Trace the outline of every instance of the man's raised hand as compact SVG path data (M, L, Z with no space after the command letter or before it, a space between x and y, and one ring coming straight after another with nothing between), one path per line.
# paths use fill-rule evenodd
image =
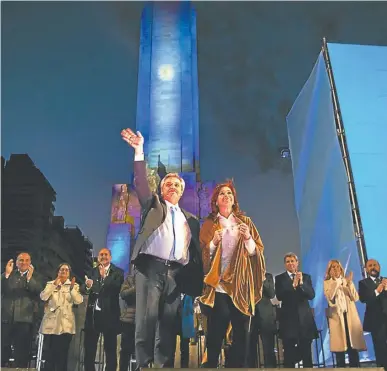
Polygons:
M137 152L141 151L142 154L143 150L144 139L140 132L135 133L130 129L128 128L121 131L121 135L123 140L129 144Z

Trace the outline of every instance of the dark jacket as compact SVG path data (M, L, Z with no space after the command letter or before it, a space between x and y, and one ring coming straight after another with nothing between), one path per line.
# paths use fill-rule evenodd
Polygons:
M263 288L262 299L258 303L255 308L256 313L254 318L255 324L261 331L266 332L275 332L277 328L276 327L276 320L275 309L270 299L273 299L275 295L275 291L273 275L269 273L265 273L265 280L263 283Z
M119 320L120 316L119 297L120 290L124 279L122 270L113 264L111 263L108 276L103 281L101 278L98 267L93 268L90 279L94 280L91 289L86 289L84 284L82 288L85 293L89 295L86 314L85 324L85 328L94 328L94 318L96 302L98 298L98 305L101 309L101 315L103 319L103 323L110 328L114 328L119 332Z
M314 339L318 337L318 334L312 310L309 304L309 300L312 300L316 296L312 284L311 276L303 273L303 285L294 289L292 280L287 271L275 277L275 292L278 300L282 302L280 311L279 312L279 331L281 339L288 338L296 338Z
M366 308L364 318L363 327L364 331L368 331L371 332L376 330L380 327L383 322L386 323L387 319L387 292L383 291L376 297L375 290L377 286L374 281L370 278L366 278L359 282L359 298L361 302L366 304Z
M164 201L156 194L151 192L147 179L146 172L146 165L145 161L134 161L134 183L137 194L142 210L142 220L141 225L133 251L131 262L137 266L142 265L141 252L144 244L151 235L165 220L167 213L167 207ZM176 282L180 291L194 297L201 295L203 286L203 267L199 239L200 224L195 216L185 210L181 209L187 220L191 233L191 241L189 247L189 263L180 270L176 277Z
M120 304L121 312L120 321L127 323L135 323L136 300L135 281L135 275L128 275L125 280L121 287L120 296Z
M36 272L34 272L29 282L27 282L26 275L21 276L18 270L14 270L7 279L4 272L1 276L1 317L2 323L12 323L17 322L34 323L34 314L35 314L40 300L39 297L40 293L43 289L43 285Z

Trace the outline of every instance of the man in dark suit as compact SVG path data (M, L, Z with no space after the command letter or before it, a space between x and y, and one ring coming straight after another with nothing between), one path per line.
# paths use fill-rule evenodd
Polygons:
M366 308L363 326L364 331L369 331L371 334L375 352L377 366L384 367L387 371L387 279L380 276L380 265L375 259L369 259L366 264L366 269L368 278L364 279L359 282L359 297L361 302L366 304Z
M152 362L158 367L164 367L171 364L176 333L170 329L177 328L176 321L181 292L194 297L201 295L203 282L203 272L199 239L199 232L200 226L196 217L179 207L178 203L184 191L185 182L177 173L165 175L160 184L161 196L151 192L147 179L143 148L144 140L141 133L127 129L122 131L122 137L135 151L134 174L134 183L142 211L142 218L140 230L132 254L132 261L136 268L136 355L137 367L145 367Z
M17 269L14 269L14 259L9 260L6 266L5 271L1 276L1 343L2 347L1 358L1 366L6 367L12 353L11 346L14 348L14 362L13 367L20 368L27 368L29 361L32 340L33 336L32 327L34 320L35 309L36 305L39 300L39 295L43 288L42 282L38 278L31 263L31 258L28 253L24 252L17 255L16 264Z
M263 289L262 298L255 307L255 315L252 320L252 325L250 342L249 361L249 367L253 368L260 367L257 363L257 352L258 334L261 337L264 357L264 367L269 368L276 368L276 361L274 349L274 345L275 333L277 329L276 324L275 309L270 299L273 299L275 295L275 291L273 275L269 273L265 273L265 280L263 283Z
M312 284L311 276L298 271L298 257L293 253L289 253L285 255L284 260L286 271L275 278L275 291L277 299L282 302L279 317L279 333L283 342L284 354L284 368L294 368L299 359L303 361L303 367L313 367L311 348L311 344L312 340L318 337L318 333L312 311L309 305L309 301L315 297L315 293Z
M123 271L111 263L112 256L109 249L103 247L98 254L98 266L93 268L90 279L86 275L85 290L89 297L86 314L85 325L84 347L85 351L84 364L85 371L95 371L95 360L99 336L102 333L104 337L104 349L106 357L106 371L116 371L117 365L117 356L116 352L117 344L117 335L120 331L120 318L119 295L122 283L124 282Z

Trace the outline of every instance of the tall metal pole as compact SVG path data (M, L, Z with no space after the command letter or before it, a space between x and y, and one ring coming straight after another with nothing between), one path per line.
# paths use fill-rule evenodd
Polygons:
M366 248L363 231L359 210L355 187L352 171L346 139L341 114L334 78L331 64L329 54L326 38L324 36L322 51L325 62L331 90L332 99L334 110L334 115L336 124L336 128L343 159L345 167L348 182L350 199L352 211L352 214L358 250L363 276L365 276L365 266L367 259Z

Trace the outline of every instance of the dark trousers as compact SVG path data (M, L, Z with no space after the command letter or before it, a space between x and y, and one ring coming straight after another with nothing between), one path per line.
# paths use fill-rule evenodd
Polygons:
M228 360L228 366L238 368L244 367L244 362L246 351L246 340L249 317L241 313L234 305L230 297L226 294L216 292L214 306L210 314L208 321L207 349L208 355L208 360L207 367L216 368L218 364L219 355L222 347L230 321L232 325L232 345Z
M120 362L119 366L120 371L127 371L129 364L132 354L134 357L135 351L135 323L127 323L121 322L122 329L121 338Z
M100 335L102 333L104 337L104 349L106 360L106 366L105 371L116 371L117 365L117 356L116 352L117 344L117 330L114 326L109 328L109 323L105 323L105 322L100 311L94 310L94 328L85 328L84 345L85 356L84 359L84 367L85 371L95 371L95 359L97 350L97 346Z
M259 339L259 335L261 337L264 359L264 367L269 368L277 368L275 353L274 349L275 345L275 336L273 331L267 330L259 330L258 326L253 326L250 338L250 346L248 366L252 368L262 367L258 362L257 351L257 347Z
M188 338L184 338L182 337L183 331L182 321L183 301L181 301L178 310L177 322L176 323L177 329L176 331L180 339L180 368L188 368L189 364L189 349L190 339ZM170 363L168 367L174 368L176 348L177 336L174 338L175 342L173 346L173 355Z
M344 313L344 320L346 337L347 347L347 351L349 357L349 361L350 367L360 367L359 356L358 351L352 348L351 345L347 317L347 313ZM345 354L346 352L335 352L336 358L337 367L345 368L346 367L345 360Z
M151 258L143 260L141 266L136 266L136 332L135 339L137 368L146 367L149 363L154 362L156 367L165 367L171 364L174 350L175 338L177 334L176 328L177 314L180 301L180 293L176 285L175 277L182 266L176 263L172 266L168 266L154 259Z
M380 326L372 331L371 332L372 339L374 347L376 362L378 367L384 367L387 371L387 315L385 318L385 322L380 321Z
M311 345L312 341L313 340L304 338L295 339L291 338L283 338L284 360L284 368L295 368L295 364L302 360L303 362L303 368L313 368Z
M190 339L186 338L184 338L180 335L179 334L180 340L180 368L188 368L189 364L189 349ZM173 353L173 357L170 364L166 366L173 368L174 367L175 359L175 350ZM176 349L176 344L175 347Z
M48 344L48 356L45 365L44 369L48 371L67 371L68 356L70 345L73 335L66 333L67 334L55 335L44 335L44 342Z
M17 322L15 323L2 323L1 328L1 344L2 348L1 355L1 366L6 367L12 355L15 361L12 366L16 368L27 368L30 360L30 354L33 334L32 333L32 323ZM14 350L13 355L11 347L13 345Z

